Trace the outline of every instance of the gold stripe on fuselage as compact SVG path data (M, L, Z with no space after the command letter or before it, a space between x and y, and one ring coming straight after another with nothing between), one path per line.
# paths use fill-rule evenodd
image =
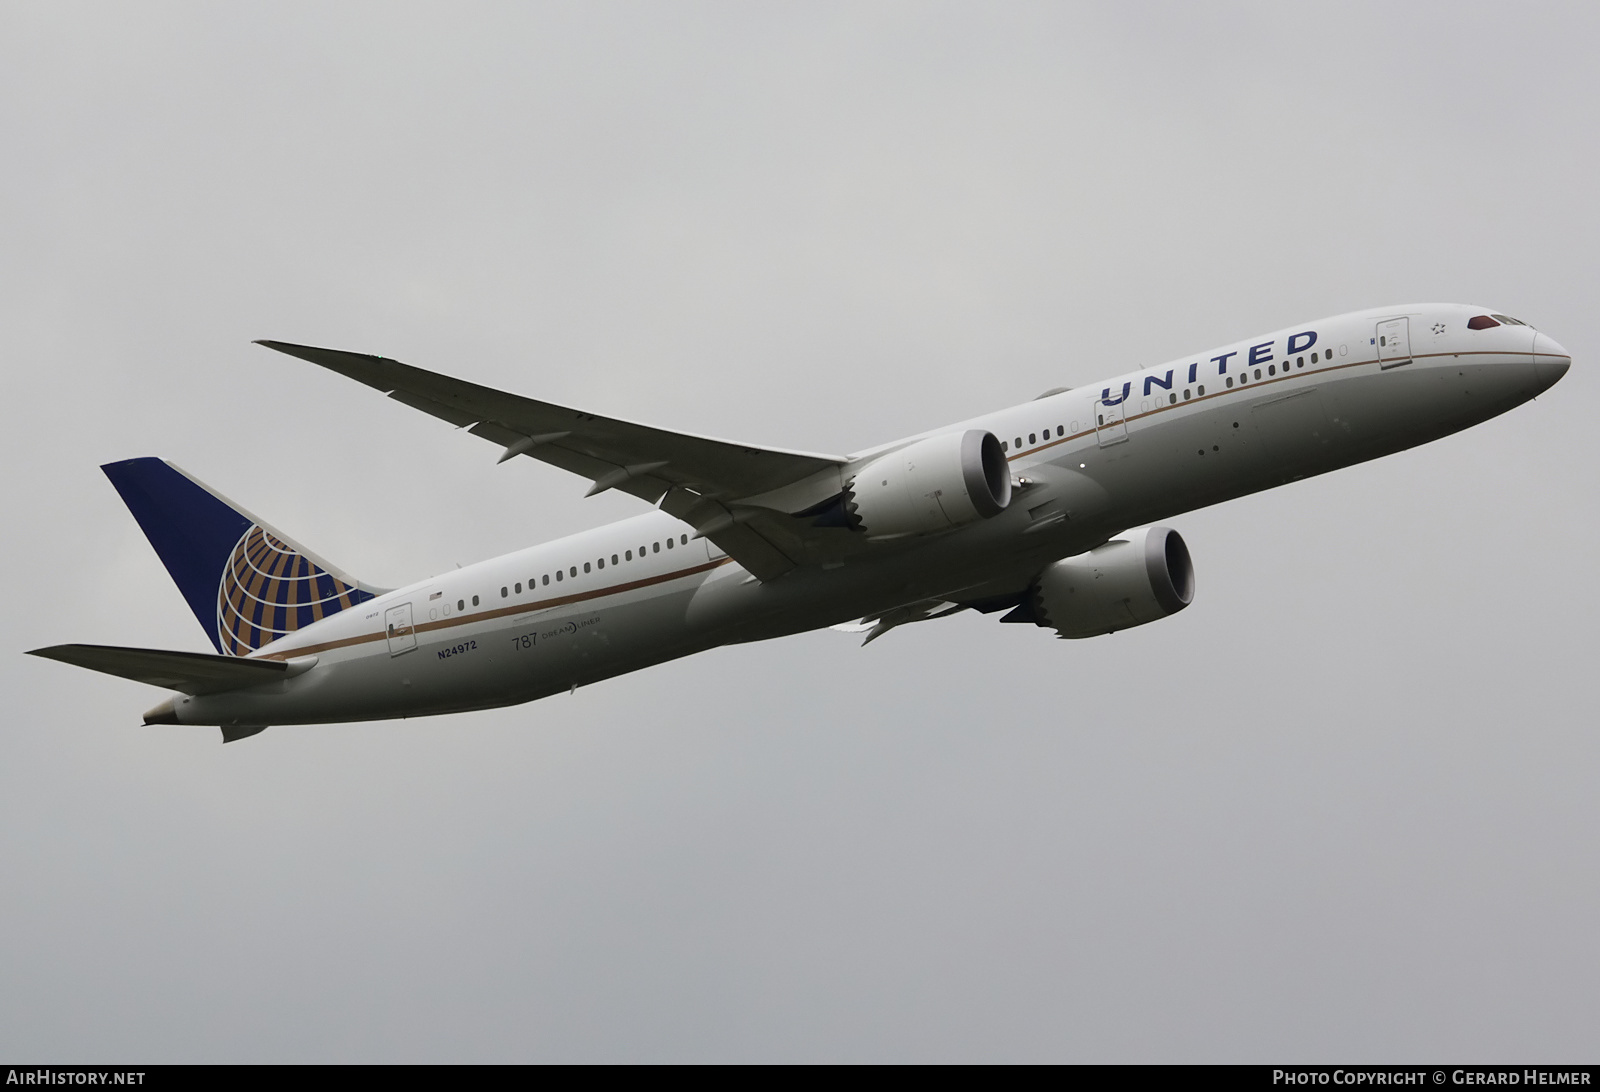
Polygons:
M420 634L514 615L518 615L583 601L601 598L659 584L708 571L733 561L727 556L684 569L603 588L518 605L491 609L415 624L414 631ZM373 632L323 643L261 654L253 658L283 660L384 639L387 635L383 628Z

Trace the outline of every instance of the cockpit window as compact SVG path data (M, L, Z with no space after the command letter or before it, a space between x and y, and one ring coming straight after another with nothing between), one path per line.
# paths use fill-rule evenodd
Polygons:
M1502 323L1512 325L1528 325L1520 320L1508 316L1496 314L1490 317Z
M1482 330L1497 327L1502 324L1494 318L1488 315L1479 315L1470 319L1467 325L1470 330Z

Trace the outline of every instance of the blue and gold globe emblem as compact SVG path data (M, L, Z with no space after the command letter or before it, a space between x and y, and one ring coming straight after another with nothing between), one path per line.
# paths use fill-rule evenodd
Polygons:
M240 539L224 566L219 591L217 624L219 641L225 654L246 655L294 631L373 596L331 575L258 525L253 525Z

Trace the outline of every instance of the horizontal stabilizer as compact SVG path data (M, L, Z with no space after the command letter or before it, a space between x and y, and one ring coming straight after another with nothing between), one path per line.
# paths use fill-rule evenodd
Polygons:
M286 678L293 673L286 662L249 659L221 655L82 644L68 644L32 650L29 654L192 695L210 694L244 688Z

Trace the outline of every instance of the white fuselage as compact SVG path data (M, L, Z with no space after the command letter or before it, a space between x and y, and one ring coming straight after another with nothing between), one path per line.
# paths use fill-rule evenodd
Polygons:
M1091 549L1124 529L1403 449L1459 430L1510 409L1552 385L1570 364L1565 349L1525 324L1469 331L1466 320L1484 310L1453 305L1427 305L1360 312L1280 331L988 414L925 434L984 429L1005 442L1016 494L999 515L943 533L896 539L834 564L802 567L771 581L758 581L685 523L659 511L479 563L387 594L297 631L258 651L257 656L290 661L290 677L248 690L176 699L173 711L179 723L241 725L327 722L437 714L527 701L716 646L811 630L926 600L965 601L1016 593L1050 562ZM1409 341L1398 358L1379 345L1381 324L1404 317ZM923 438L910 437L856 456L860 462Z

